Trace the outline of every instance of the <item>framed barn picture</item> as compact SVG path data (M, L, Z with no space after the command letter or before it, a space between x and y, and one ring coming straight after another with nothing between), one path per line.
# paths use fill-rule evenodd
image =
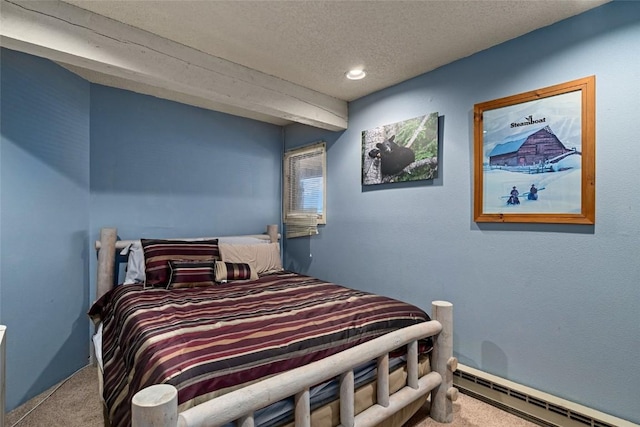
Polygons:
M577 80L474 105L474 221L482 222L595 224L595 75Z

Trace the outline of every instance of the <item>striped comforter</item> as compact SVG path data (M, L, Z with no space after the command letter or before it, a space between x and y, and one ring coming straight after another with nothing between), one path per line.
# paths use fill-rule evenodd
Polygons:
M310 363L391 331L430 319L425 312L414 306L392 299L347 288L306 276L284 271L247 282L238 282L206 287L169 290L161 289L144 289L139 285L124 285L114 288L94 304L89 312L90 317L103 321L104 398L113 427L130 425L130 402L136 392L152 384L167 383L177 386L180 411L262 378Z

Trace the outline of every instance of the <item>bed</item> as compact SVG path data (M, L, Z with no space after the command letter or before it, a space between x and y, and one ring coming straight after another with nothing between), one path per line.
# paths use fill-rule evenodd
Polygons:
M281 268L277 226L268 226L266 234L214 238L117 240L117 229L102 228L98 248L98 274L96 300L88 313L97 325L95 344L102 397L105 404L105 423L114 426L287 426L400 426L422 406L431 392L430 416L440 422L452 422L452 404L458 393L452 386L452 375L458 361L452 356L452 305L442 301L432 302L432 318L418 307L397 300L349 288ZM144 280L118 285L118 254L136 244L142 247ZM134 266L128 258L128 273Z

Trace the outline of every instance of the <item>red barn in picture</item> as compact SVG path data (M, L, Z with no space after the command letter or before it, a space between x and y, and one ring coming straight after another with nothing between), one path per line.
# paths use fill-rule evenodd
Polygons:
M495 167L505 166L510 167L543 164L549 160L570 152L572 153L576 150L567 149L548 126L544 127L532 133L514 135L506 142L496 145L489 154L490 166Z

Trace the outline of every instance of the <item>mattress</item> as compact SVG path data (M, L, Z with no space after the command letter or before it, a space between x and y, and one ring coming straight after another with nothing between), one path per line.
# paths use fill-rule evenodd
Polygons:
M251 281L198 288L172 289L156 288L148 289L136 284L119 286L108 292L91 307L89 316L102 323L102 353L104 380L103 397L113 427L130 425L130 401L136 392L152 384L167 383L177 387L180 411L217 396L272 375L310 363L400 328L429 320L427 314L417 307L390 298L351 289L304 275L284 271ZM421 350L429 349L425 342Z

